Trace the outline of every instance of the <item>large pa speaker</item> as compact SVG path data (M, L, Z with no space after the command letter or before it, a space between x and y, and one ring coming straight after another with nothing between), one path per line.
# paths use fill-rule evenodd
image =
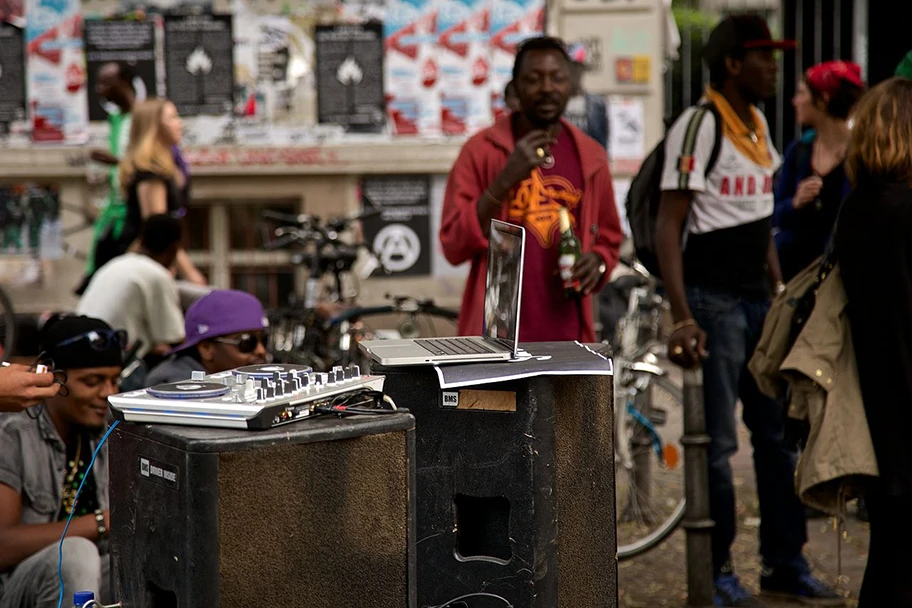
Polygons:
M514 381L441 390L436 372L428 367L379 368L387 377L384 391L416 417L418 606L497 606L506 604L480 594L496 595L518 608L612 608L617 606L617 576L611 376L540 376ZM464 595L470 596L463 601L448 603Z
M414 544L414 417L402 414L312 419L258 432L122 423L110 437L111 546L115 598L131 608L234 608L268 606L288 608L415 607Z

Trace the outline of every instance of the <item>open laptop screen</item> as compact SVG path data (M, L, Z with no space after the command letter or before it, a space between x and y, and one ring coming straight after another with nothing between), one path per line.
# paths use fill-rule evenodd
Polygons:
M522 286L522 269L524 250L525 232L522 227L498 221L492 219L489 239L484 318L484 336L506 342L513 346L518 340L520 308L520 297Z

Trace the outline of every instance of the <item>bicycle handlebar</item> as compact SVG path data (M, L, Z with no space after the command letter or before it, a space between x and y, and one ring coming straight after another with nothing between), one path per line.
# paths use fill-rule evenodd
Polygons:
M263 218L272 220L300 227L310 224L312 220L311 216L304 214L291 214L269 210L265 210L261 214Z
M458 312L434 305L432 301L427 300L420 302L414 310L410 309L404 310L397 304L367 307L357 307L346 310L331 319L327 323L327 327L333 327L340 323L364 316L368 316L380 314L407 313L423 314L441 317L452 321L456 321L458 317Z
M328 230L341 231L349 227L350 224L356 221L367 219L380 215L383 211L380 209L370 209L372 210L365 211L354 216L329 219L326 223L326 227Z
M275 240L270 242L264 242L264 250L271 251L282 249L296 242L300 241L300 238L298 234L291 233L287 233L280 236Z
M640 262L635 256L620 255L619 261L637 274L646 279L658 279L658 277L653 277L645 267Z

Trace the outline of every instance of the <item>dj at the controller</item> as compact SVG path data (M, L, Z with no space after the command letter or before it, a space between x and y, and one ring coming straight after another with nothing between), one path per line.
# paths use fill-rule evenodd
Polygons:
M194 371L191 379L115 395L108 398L116 418L132 422L248 429L266 429L303 419L313 414L315 408L336 404L344 396L360 392L383 393L384 376L362 376L358 366L336 367L329 372L313 372L310 367L287 365L255 365L209 375Z

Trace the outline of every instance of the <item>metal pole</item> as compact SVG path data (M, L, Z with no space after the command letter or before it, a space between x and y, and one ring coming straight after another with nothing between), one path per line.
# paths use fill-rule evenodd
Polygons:
M688 608L708 608L712 606L714 594L712 572L711 533L714 523L710 517L708 477L708 447L710 439L706 432L702 368L684 370L683 387L684 433L681 442L684 449L686 511L682 526L686 529L686 548L688 591Z

